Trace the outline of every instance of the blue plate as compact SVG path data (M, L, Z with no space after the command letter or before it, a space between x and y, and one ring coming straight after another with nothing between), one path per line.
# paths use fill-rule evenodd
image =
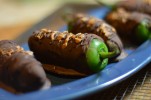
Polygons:
M63 99L71 99L76 98L81 96L86 95L90 93L103 90L116 84L124 80L140 70L141 69L147 64L151 61L151 40L147 40L147 41L137 48L135 50L125 49L129 54L129 56L117 63L113 63L108 65L105 69L100 72L84 78L78 79L69 79L61 78L49 75L48 76L52 81L52 88L51 88L47 90L33 92L20 95L15 95L6 91L2 89L0 89L0 100L34 100L47 100L54 99L52 100ZM89 12L93 16L100 18L104 18L104 17L109 10L108 8L100 8ZM22 46L27 50L28 50L28 45L26 44Z

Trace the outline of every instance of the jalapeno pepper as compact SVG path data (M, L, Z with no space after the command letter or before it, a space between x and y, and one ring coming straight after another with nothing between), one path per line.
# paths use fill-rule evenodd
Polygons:
M32 54L32 52L23 51L25 50L22 48L13 41L7 40L1 40L0 43L0 81L4 84L12 88L17 92L26 92L33 91L41 89L46 89L50 87L50 82L48 78L47 78L45 73L42 67L40 62L35 59Z
M141 22L140 22L137 27L136 30L136 37L137 37L139 41L144 41L148 39L151 39L151 26L147 23L149 22L145 20Z
M115 52L115 54L112 58L117 61L121 60L127 56L127 55L124 50L123 47L123 45L120 39L117 34L115 29L111 26L107 24L107 23L100 19L99 19L89 16L82 14L78 13L80 14L70 14L68 17L68 13L65 19L66 21L67 19L68 25L68 31L74 33L82 32L84 33L88 33L86 32L90 33L95 34L101 37L105 42L108 47L109 51L111 52Z
M102 42L97 39L93 39L91 42L89 47L86 52L86 56L87 62L90 68L91 69L96 72L100 71L100 70L104 69L104 68L108 63L108 58L109 58L115 55L115 54L114 52L110 52L109 54L108 49L104 42Z
M80 33L76 34L68 33L67 31L63 32L53 31L46 29L41 29L41 30L34 33L29 39L29 45L30 49L34 52L35 57L43 63L46 64L50 64L59 65L65 68L70 68L82 73L91 74L95 72L97 72L103 69L108 63L108 58L109 58L115 55L115 53L113 52L108 52L108 49L102 38L99 37L93 34L82 34ZM55 69L54 72L55 74Z
M124 8L126 10L131 12L136 11L136 12L145 13L151 15L151 8L150 10L151 6L151 0L124 0L126 1L120 0L113 0L113 2L109 1L110 2L105 2L109 0L104 1L106 0L96 0L96 2L102 5L104 5L112 9L113 10L120 8Z
M121 7L127 10L128 11L132 11L130 12L135 11L142 13L145 13L151 15L151 8L150 10L151 6L151 0L130 0L126 2L120 2L115 5L117 9L118 8Z
M109 13L106 17L106 21L114 27L115 27L119 35L120 36L125 40L129 40L134 43L137 44L139 44L150 38L151 36L150 37L151 31L151 17L145 14L137 12L129 12L125 10L122 8L118 8L118 9Z

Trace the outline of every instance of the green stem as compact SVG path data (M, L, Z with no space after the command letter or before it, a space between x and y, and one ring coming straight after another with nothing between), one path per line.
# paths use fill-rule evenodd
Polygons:
M120 54L121 53L120 49L117 44L112 41L108 40L107 39L106 44L107 44L110 51L111 54L112 52L112 57L114 57ZM111 56L110 57L111 59Z
M90 44L87 50L86 55L87 65L88 63L89 68L95 72L97 72L103 69L108 63L108 58L112 57L116 55L116 54L115 50L114 52L108 52L108 49L105 43L104 42L97 39L93 39L90 43Z
M116 52L114 51L112 52L101 52L99 53L101 58L104 58L102 59L107 58L111 58L115 56L116 54Z

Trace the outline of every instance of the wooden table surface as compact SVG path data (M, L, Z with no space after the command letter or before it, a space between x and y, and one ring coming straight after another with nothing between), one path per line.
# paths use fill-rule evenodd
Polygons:
M27 0L6 0L2 1L2 0L0 2L0 40L5 39L14 39L24 32L26 30L49 14L51 13L61 5L61 3L59 4L58 2L54 2L54 0L46 1L48 2L43 2L39 0L38 0L39 2ZM56 6L53 5L58 5L58 7Z
M37 23L43 19L47 16L54 12L55 12L55 10L66 3L70 2L81 3L85 3L85 1L89 2L90 3L95 1L89 0L54 0L0 0L0 40L7 39L14 39L20 35L25 31L27 30L33 25Z

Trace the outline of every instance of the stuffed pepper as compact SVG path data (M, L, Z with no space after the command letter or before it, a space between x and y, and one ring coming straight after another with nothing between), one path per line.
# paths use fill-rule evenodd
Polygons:
M109 13L106 17L106 21L114 27L117 31L119 35L122 39L130 41L136 44L139 44L150 38L151 38L151 17L148 15L142 13L136 12L129 12L123 9L123 8L119 8Z
M26 51L14 42L9 40L1 40L0 43L0 82L1 82L12 88L18 92L27 92L41 89L45 89L50 87L50 83L49 78L48 80L40 62L35 59L32 55L32 52Z
M37 31L30 37L28 42L29 44L30 49L34 52L35 57L44 64L52 64L57 66L61 66L67 69L73 69L77 71L78 72L83 73L86 75L92 74L93 73L98 72L104 68L108 63L108 58L109 58L115 55L115 52L108 52L108 49L102 38L97 36L98 35L90 34L83 34L81 33L73 34L66 31L62 32L54 31L47 29L42 29L39 31ZM57 68L55 68L54 72L58 71L57 70Z
M115 5L117 9L118 8L121 7L127 10L128 11L135 11L148 14L151 15L151 0L124 0L126 1L122 1L116 4L118 5Z
M134 11L147 14L151 15L151 8L150 10L151 6L151 0L119 0L111 1L111 2L108 0L104 1L106 0L96 0L96 2L102 5L104 5L112 9L113 10L120 8L123 8L128 11L133 12Z
M79 14L70 14L68 18L68 14L65 20L67 20L68 24L68 31L71 32L76 33L80 32L85 33L92 33L97 35L103 39L107 46L110 52L115 52L116 55L112 57L112 60L117 61L121 60L127 56L127 55L124 50L122 42L118 36L115 29L111 26L107 24L107 23L100 19L95 18L90 16L87 16L83 14L77 13Z

